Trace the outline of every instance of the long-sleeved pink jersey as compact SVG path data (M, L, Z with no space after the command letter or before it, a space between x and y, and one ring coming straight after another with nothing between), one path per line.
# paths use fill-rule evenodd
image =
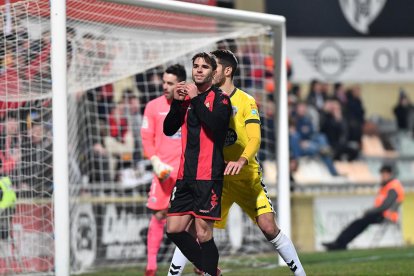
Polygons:
M170 176L176 179L178 170L180 163L180 158L182 149L181 140L181 129L178 130L177 133L172 136L166 136L163 132L163 122L170 109L170 105L164 95L151 101L146 105L141 130L142 143L144 151L144 155L148 158L150 158L154 155L158 156L161 161L173 167L174 169Z

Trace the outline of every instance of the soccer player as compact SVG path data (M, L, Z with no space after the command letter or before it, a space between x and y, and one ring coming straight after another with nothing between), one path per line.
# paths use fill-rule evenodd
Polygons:
M217 66L215 58L208 53L202 52L192 56L192 78L194 83L182 83L177 86L173 101L169 112L164 122L164 134L173 135L181 126L182 132L182 151L180 167L175 188L171 196L167 220L167 235L190 261L207 275L216 276L219 254L213 238L213 227L214 221L220 220L221 209L220 205L225 165L223 155L223 147L232 110L229 97L219 89L212 86L214 74ZM192 220L194 220L197 240L185 230Z
M289 238L281 232L275 221L275 215L271 201L268 197L266 187L262 181L262 171L256 157L261 140L259 112L254 98L234 86L233 79L238 63L236 58L232 52L227 50L216 50L211 53L217 58L217 70L215 78L215 85L219 87L230 96L233 112L230 122L224 150L224 158L227 163L224 180L222 196L222 202L221 221L217 221L213 227L225 228L228 213L233 203L237 203L243 210L258 226L268 241L274 246L276 250L288 265L295 275L306 275L293 244ZM182 266L186 261L179 262L177 257L175 265Z
M153 211L150 221L147 238L147 257L146 276L151 276L156 274L157 268L157 256L163 237L169 199L177 177L180 160L181 150L181 131L178 129L173 135L169 136L164 135L163 130L163 122L170 108L173 98L174 89L179 82L186 80L186 72L184 67L179 64L175 64L168 67L163 74L163 95L151 101L146 105L141 130L142 143L145 156L150 159L153 167L154 176L148 196L147 207Z

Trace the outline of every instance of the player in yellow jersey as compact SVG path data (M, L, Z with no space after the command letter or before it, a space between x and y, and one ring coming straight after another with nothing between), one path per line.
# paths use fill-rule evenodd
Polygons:
M227 163L223 186L221 208L221 221L216 221L214 226L218 228L225 228L228 214L233 203L237 203L242 209L259 227L268 241L273 245L295 275L306 275L292 241L280 230L275 221L275 215L271 201L267 194L266 187L262 181L262 171L256 156L260 147L261 137L259 112L254 98L245 92L235 87L233 83L233 78L237 68L237 59L231 51L225 50L216 50L211 53L217 58L217 71L215 77L215 85L219 87L230 96L233 109L233 115L230 121L224 149L224 158ZM168 275L180 275L185 263L174 255ZM180 269L173 269L179 267Z

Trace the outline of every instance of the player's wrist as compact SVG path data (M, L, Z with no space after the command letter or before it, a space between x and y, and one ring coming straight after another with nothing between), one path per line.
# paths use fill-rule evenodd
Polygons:
M245 157L243 156L239 158L238 162L242 164L243 165L249 164L248 163L248 159Z

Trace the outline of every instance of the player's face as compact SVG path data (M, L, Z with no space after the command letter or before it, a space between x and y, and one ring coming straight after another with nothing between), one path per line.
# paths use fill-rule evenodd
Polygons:
M194 59L192 70L192 78L196 85L199 85L214 81L213 80L213 79L215 71L213 71L212 66L206 62L203 58L200 57L195 60Z
M217 87L221 87L225 82L226 79L224 71L225 68L219 63L217 63L216 75L215 73L214 77L213 84L217 86Z
M169 100L173 98L173 93L176 86L178 82L176 75L167 73L164 73L163 76L163 92L165 97Z

